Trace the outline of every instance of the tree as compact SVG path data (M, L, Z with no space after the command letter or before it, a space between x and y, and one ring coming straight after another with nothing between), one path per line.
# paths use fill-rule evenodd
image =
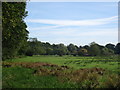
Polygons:
M83 56L87 54L88 53L87 49L83 48L79 50L78 53L79 56Z
M66 55L68 51L67 47L63 44L58 44L56 49L54 50L56 50L56 54L60 56L65 55Z
M120 54L120 43L118 43L115 47L115 52L116 54Z
M115 51L115 45L113 44L108 44L104 46L107 47L107 48L112 50Z
M27 50L28 46L28 43L27 44L26 40L20 49L19 48L18 55L26 55Z
M94 56L97 56L101 54L101 52L100 48L98 44L94 42L93 41L90 45L90 54Z
M90 46L86 45L82 47L86 49L87 49L88 51L89 47Z
M42 55L46 54L46 48L42 45L45 44L37 40L37 38L30 38L28 42L28 46L27 50L26 55L30 56L35 55Z
M18 53L18 52L20 49L24 44L27 40L28 35L28 31L26 30L27 26L25 22L24 23L24 19L27 15L27 12L25 11L26 7L26 2L2 2L2 28L3 26L2 35L2 52L3 50L2 55L3 53L2 57L3 55L2 59L6 59L15 57Z
M89 56L90 52L90 47L88 45L84 45L86 46L81 47L87 50L87 53Z
M76 45L71 44L70 43L67 47L71 55L75 55L77 50L77 49Z
M102 49L102 55L106 55L105 56L109 55L113 55L114 53L115 52L111 49L105 47L105 48Z
M46 55L53 55L53 49L49 47L46 47Z

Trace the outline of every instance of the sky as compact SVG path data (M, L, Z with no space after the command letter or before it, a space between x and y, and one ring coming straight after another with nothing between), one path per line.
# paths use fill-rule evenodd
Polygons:
M48 42L52 44L54 43L55 44L64 43L62 44L68 45L71 43L72 43L79 46L82 45L88 45L92 42L95 42L101 45L105 45L109 43L116 44L118 41L118 3L116 2L28 2L27 4L26 11L28 11L28 15L25 20L26 23L28 27L27 28L28 32L29 30L29 37L37 38L40 41L44 42Z

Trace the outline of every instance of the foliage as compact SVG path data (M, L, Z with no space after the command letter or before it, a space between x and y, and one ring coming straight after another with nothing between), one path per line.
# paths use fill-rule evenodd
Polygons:
M70 52L70 54L74 55L76 50L77 50L77 47L73 44L69 44L67 47Z
M15 57L20 49L25 43L27 39L28 31L26 29L27 27L23 19L27 16L27 12L25 10L26 6L26 2L2 2L2 28L3 26L2 35L2 42L3 46L2 44L3 48L2 46L3 52L3 57L1 58L5 59L7 58L11 58Z
M83 56L102 56L109 55L113 55L116 53L114 52L119 52L120 49L116 49L118 48L118 45L114 51L111 47L115 46L114 45L108 44L105 46L100 45L94 42L91 43L90 46L86 45L82 47L83 46L79 46L79 47L73 44L68 44L70 45L66 46L65 45L61 43L62 44L53 44L51 45L50 43L46 42L46 43L38 41L37 38L30 38L28 41L28 45L26 49L23 50L23 53L26 52L26 55L30 56L34 55L57 55L61 56L65 55L69 55L78 56L76 55ZM32 52L32 55L31 54Z
M90 46L90 54L94 56L96 56L100 55L101 52L100 49L99 45L95 43L91 43Z
M105 47L105 48L102 49L102 55L113 55L114 53L115 52L111 49Z
M107 48L112 50L115 51L115 45L113 44L108 44L104 46L107 47Z
M67 47L65 46L63 45L65 44L58 44L55 50L56 50L56 54L62 56L62 55L66 55L68 51Z
M87 49L83 48L78 51L78 55L83 56L87 54L88 53Z
M115 48L115 52L116 54L120 54L120 43L118 43Z
M40 55L41 54L42 55L46 53L45 49L41 42L36 39L38 38L30 38L28 42L28 47L27 48L26 55L30 56L35 55Z

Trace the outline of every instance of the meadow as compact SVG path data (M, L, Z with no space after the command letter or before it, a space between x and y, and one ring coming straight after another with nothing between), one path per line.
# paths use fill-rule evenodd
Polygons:
M2 64L2 74L3 80L2 84L3 88L119 88L120 84L119 75L120 75L119 66L118 66L120 62L118 56L108 56L104 57L96 56L93 57L89 56L86 57L82 56L60 56L50 55L46 56L44 55L40 55L38 56L27 56L19 58L8 60L3 61Z

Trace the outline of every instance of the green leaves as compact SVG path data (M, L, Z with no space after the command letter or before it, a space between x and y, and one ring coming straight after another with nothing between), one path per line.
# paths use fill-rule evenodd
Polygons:
M23 19L27 16L27 12L25 10L26 6L26 2L3 2L2 5L3 6L2 9L2 25L3 29L2 34L2 38L3 42L2 40L3 48L2 46L3 50L3 59L5 59L9 57L9 58L13 57L17 55L17 53L22 46L23 45L24 45L27 40L28 32L26 29L27 28L26 24Z

